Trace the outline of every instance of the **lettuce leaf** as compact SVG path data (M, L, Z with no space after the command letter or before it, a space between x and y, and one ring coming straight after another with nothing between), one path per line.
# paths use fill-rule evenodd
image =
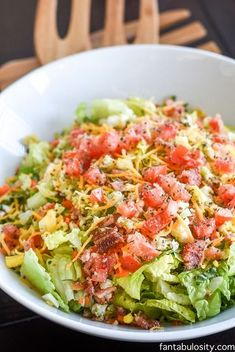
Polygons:
M187 294L187 291L182 288L182 286L176 285L171 285L161 279L159 279L157 283L155 285L155 289L158 294L160 293L162 295L167 299L173 302L183 305L191 305L191 302Z
M52 233L46 234L42 236L46 245L49 250L53 250L57 248L61 245L68 242L72 245L72 247L79 249L81 246L81 241L79 237L80 230L77 228L75 228L68 234L62 230L59 230Z
M134 115L133 112L128 106L125 101L124 101L117 99L101 99L99 100L94 100L92 103L91 116L92 114L93 119L98 120L108 118L109 116L122 114L131 117Z
M136 272L130 275L123 277L117 278L116 280L117 284L123 288L130 297L140 300L140 296L141 286L143 281L145 277L144 276L142 273L143 271L143 267L142 267L136 271Z
M49 274L42 265L39 264L37 255L35 253L31 248L25 254L23 263L21 269L21 275L27 278L27 279L34 287L38 289L39 292L43 294L43 296L50 294L54 296L59 305L64 311L68 312L69 308L61 298L55 290L55 286L53 283ZM45 296L48 298L49 296Z
M129 108L138 116L142 116L146 114L152 115L152 114L156 113L156 107L154 103L150 100L147 100L142 98L134 97L130 97L126 102Z
M189 272L184 272L178 275L182 285L187 289L187 292L191 303L197 312L197 316L199 320L203 320L209 317L211 317L217 314L221 311L222 300L226 301L230 299L231 294L229 286L229 279L225 272L222 277L218 275L218 270L212 268L207 271L204 271L199 269L193 270Z
M21 275L27 278L31 284L32 283L41 293L45 293L44 294L53 292L55 288L54 284L52 283L50 275L46 272L45 268L39 264L37 255L35 253L32 249L30 249L26 252L25 253L23 263L21 269Z
M22 163L22 166L27 167L41 166L43 164L49 160L48 158L50 147L49 143L44 141L40 141L42 142L34 142L29 144L29 149L28 153Z
M144 273L147 278L148 279L153 282L156 282L158 278L162 278L165 274L170 274L170 272L178 267L178 261L174 256L173 254L166 254L161 256L151 263L145 265Z
M163 299L159 300L151 299L153 300L147 300L145 303L146 306L149 307L160 309L164 311L168 311L176 313L182 321L195 322L195 314L190 308L182 306L183 305L178 304L167 299Z
M72 282L78 281L81 277L82 273L81 274L81 269L78 268L79 264L77 263L74 265L71 261L71 257L68 255L63 255L57 254L52 258L47 261L47 268L50 275L53 283L56 289L64 301L68 303L74 299L74 293L72 289Z
M231 276L235 275L235 243L233 243L230 247L229 252L229 256L227 262L227 263L229 267L228 275Z

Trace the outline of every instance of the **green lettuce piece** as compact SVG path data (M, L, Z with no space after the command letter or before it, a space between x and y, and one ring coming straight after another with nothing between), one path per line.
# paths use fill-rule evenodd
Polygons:
M227 261L228 267L229 265L228 275L231 276L235 275L235 243L233 243L230 247L229 252L229 256Z
M21 182L21 188L25 191L31 188L31 177L27 174L22 173L19 175L19 179Z
M171 254L166 254L161 256L151 263L146 265L144 271L144 273L149 280L153 282L157 281L158 278L162 278L164 274L170 274L171 270L173 270L177 268L178 264L178 260Z
M78 124L82 124L87 118L88 120L87 105L87 104L83 102L81 103L80 103L75 112L76 116L75 122L76 121Z
M40 141L42 142L34 143L30 143L29 145L29 149L28 153L22 163L22 166L30 168L36 166L40 166L44 164L44 163L48 161L48 158L50 147L49 143L44 141Z
M24 258L24 260L21 269L21 275L27 278L40 292L44 294L53 292L55 288L54 284L52 283L50 275L46 272L45 268L39 264L37 255L35 253L32 249L30 249L25 253Z
M65 302L68 303L74 299L74 293L72 289L72 282L78 281L81 277L81 270L78 270L71 261L71 257L67 255L61 255L57 254L51 259L47 260L47 268L50 275L52 279L54 285L57 291Z
M222 300L226 301L230 300L231 292L230 293L229 280L228 275L224 271L226 267L225 265L223 268L223 276L218 276L219 270L212 270L204 271L199 269L186 272L179 274L179 278L182 284L187 290L188 295L192 305L196 309L197 313L198 319L201 320L211 317L217 314L221 311Z
M148 307L156 308L164 311L168 311L176 313L182 321L195 322L195 314L190 308L182 306L183 305L178 304L167 299L156 300L152 299L154 300L147 300L144 304Z
M123 288L130 297L140 300L140 296L141 286L143 281L145 277L144 276L142 273L144 269L142 267L139 269L134 273L130 275L123 277L117 278L116 280L117 284Z
M136 299L140 299L141 287L145 277L149 280L153 282L155 281L164 274L169 274L171 270L178 266L178 262L176 258L171 254L166 254L154 260L153 262L145 264L135 272L127 276L116 279L117 284L123 288L129 296Z
M202 299L197 301L194 303L194 306L197 312L197 316L199 320L203 320L207 318L208 311L209 309L208 305L208 301L206 299Z
M121 290L118 290L113 299L113 304L116 304L114 305L119 306L131 311L132 312L136 310L136 301L128 295L125 291Z
M80 313L83 307L78 302L74 300L73 300L69 302L69 308L76 313Z
M61 245L67 242L68 242L75 248L79 249L81 246L81 241L79 237L80 230L77 228L75 228L69 233L68 234L61 230L56 231L47 235L43 236L44 241L46 245L49 250L53 250L57 248Z
M126 102L128 106L137 116L142 116L146 114L151 115L155 113L156 113L156 107L154 103L150 100L148 100L141 98L136 97L132 97L128 99L127 100Z
M131 117L134 115L133 112L128 106L125 101L124 101L117 99L101 99L99 100L95 100L92 102L91 115L93 119L98 121L98 120L107 118L108 117L114 115L118 115L122 114Z
M208 308L207 317L212 317L220 313L221 309L221 296L220 292L216 291L217 292L214 292L212 296L208 299Z
M21 275L27 278L28 281L41 293L48 299L51 297L50 294L55 298L59 305L64 311L68 312L69 308L55 290L55 287L49 274L42 265L39 264L37 255L35 253L31 248L25 254L23 263L21 269ZM50 302L52 303L53 298Z
M52 233L48 234L44 236L43 237L46 247L50 250L52 250L58 247L62 244L68 241L67 237L65 232L61 230L59 230Z
M161 294L162 295L167 299L173 302L183 305L191 305L191 302L187 294L187 291L178 285L171 285L161 279L160 278L156 284L155 283L155 288L156 292Z
M45 197L44 198L40 192L37 192L27 200L27 205L28 209L30 209L34 210L39 208L47 203L47 201Z
M55 200L56 193L57 192L53 191L53 183L51 179L47 180L44 180L39 182L37 186L37 188L42 196L49 199Z

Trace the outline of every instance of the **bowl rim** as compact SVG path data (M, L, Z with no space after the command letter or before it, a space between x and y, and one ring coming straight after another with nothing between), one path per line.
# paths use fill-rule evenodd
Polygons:
M117 340L139 342L162 342L183 340L210 335L235 327L235 317L203 326L192 325L192 329L185 330L180 328L173 331L167 331L161 330L157 332L144 331L140 330L133 331L113 329L111 332L108 324L104 324L104 326L93 326L79 321L71 320L69 314L61 312L59 317L56 309L49 310L45 302L45 307L38 306L36 301L28 299L22 295L18 296L16 292L12 290L10 284L0 281L0 288L11 297L21 304L43 317L66 327L88 334L108 339L110 339L109 332L110 331L112 339ZM119 51L146 50L150 50L178 52L190 54L195 54L201 57L210 58L217 61L229 63L235 66L235 60L220 54L209 52L199 49L172 45L152 44L136 44L134 45L123 45L111 47L99 48L84 52L71 55L47 64L34 70L18 80L5 89L0 95L0 100L4 98L6 95L11 94L11 90L15 89L26 81L37 72L50 70L50 67L55 67L59 65L84 56L94 55L104 52L111 51L115 52Z

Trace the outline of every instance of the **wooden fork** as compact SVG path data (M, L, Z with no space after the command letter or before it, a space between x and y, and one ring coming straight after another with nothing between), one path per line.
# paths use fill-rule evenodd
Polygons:
M87 50L91 48L90 35L89 37L90 15L90 10L91 0L84 0L80 1L76 0L72 0L71 18L67 35L63 38L60 38L58 34L56 17L57 5L57 0L38 0L36 14L34 36L34 41L36 54L41 64L45 64L56 59L78 52Z

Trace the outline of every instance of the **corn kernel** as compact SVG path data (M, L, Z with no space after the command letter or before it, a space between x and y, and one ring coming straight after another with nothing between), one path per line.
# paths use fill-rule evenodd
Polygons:
M126 324L131 324L134 318L133 317L131 313L128 314L123 317L123 322Z

